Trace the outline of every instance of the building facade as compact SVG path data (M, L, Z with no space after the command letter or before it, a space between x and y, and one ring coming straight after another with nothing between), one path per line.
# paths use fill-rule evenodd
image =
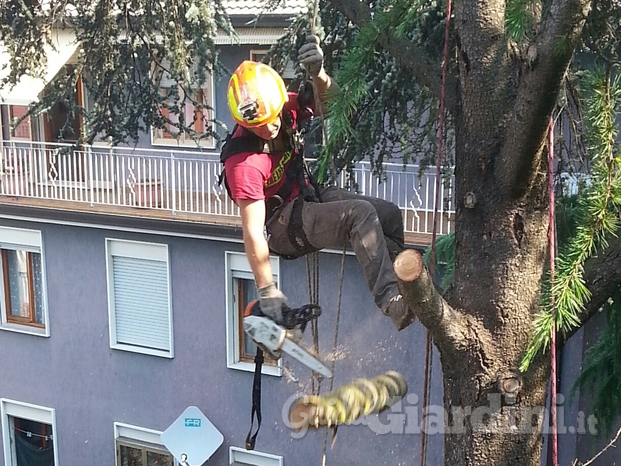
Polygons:
M24 115L33 93L44 92L44 83L26 83L11 90L1 90L3 176L0 185L0 248L3 277L0 300L0 400L1 466L76 466L80 465L159 466L177 464L159 437L188 406L198 406L225 439L205 465L309 465L319 464L324 450L334 464L412 464L420 453L420 420L416 414L423 390L425 331L418 323L399 333L375 306L352 251L326 251L319 254L319 302L323 309L318 328L319 354L326 363L335 365L334 388L360 377L372 378L393 369L406 377L412 395L392 410L353 426L340 428L334 448L324 431L298 432L288 424L287 410L300 395L329 391L329 382L313 380L309 371L293 360L268 361L263 370L263 425L254 451L245 451L245 440L250 424L254 345L241 332L241 313L256 292L249 265L244 256L238 212L217 183L220 167L215 140L197 144L161 130L145 134L136 148L111 147L103 140L77 151L68 144L81 131L79 119L61 135L62 107L50 109L49 118L29 119L12 129L9 122ZM433 174L420 180L417 167L390 166L385 183L372 178L368 164L356 168L356 182L364 193L393 200L403 209L409 246L423 247L430 242ZM257 28L244 26L257 12L253 2L232 2L230 11L240 39L217 36L222 63L231 70L244 59L260 59L303 3L265 15ZM285 261L275 256L271 258L276 281L294 306L309 302L307 260ZM227 80L211 78L196 96L214 108L217 118L232 126L225 100ZM70 64L78 44L59 32L57 53L47 79ZM433 464L441 464L441 437L429 441ZM435 362L433 401L441 405L439 362ZM76 89L87 109L91 99L85 89ZM448 212L440 226L448 232L452 221ZM309 329L303 344L313 346ZM334 346L338 319L339 336Z
M162 130L143 135L136 148L109 147L103 140L77 151L65 143L81 131L78 119L59 144L59 121L65 121L60 107L51 110L51 118L27 119L11 130L10 120L23 116L33 92L44 91L44 84L25 83L12 91L0 90L2 127L2 178L0 184L0 259L4 281L0 289L0 466L171 466L177 463L159 437L188 406L198 406L225 439L205 465L311 466L321 464L325 452L328 464L389 466L419 464L423 446L429 466L442 464L443 414L441 362L432 350L430 376L426 379L426 330L417 322L400 333L376 308L352 251L325 251L319 254L319 302L323 310L318 326L319 356L335 369L334 388L360 377L372 378L392 369L403 374L410 389L405 399L386 412L341 429L332 448L332 430L296 431L287 421L288 410L300 395L330 391L330 382L313 380L309 371L288 357L263 366L263 423L254 452L244 449L250 422L254 346L245 338L240 323L245 304L256 296L252 275L244 255L238 212L217 182L220 166L215 141L204 141L201 146ZM364 162L353 170L359 191L393 201L402 209L408 247L425 248L431 240L435 175L418 173L418 166L387 165L386 179L378 181ZM257 28L246 25L260 10L254 2L231 2L231 14L240 40L217 36L221 62L231 70L244 59L259 59L282 32L291 15L303 8L302 1L263 16ZM594 436L586 422L589 403L579 396L564 410L567 429L560 437L562 465L577 457L588 458ZM276 281L294 306L309 302L309 264L304 258L291 261L271 257ZM562 352L561 390L567 396L584 351L597 333L597 321L576 334ZM196 96L214 108L218 119L233 127L226 105L226 79L210 79ZM70 64L77 45L69 37L59 35L56 68L49 70L49 78ZM439 234L452 231L451 192L441 192ZM82 105L89 106L89 94L78 88ZM429 392L427 419L423 414L423 397ZM303 344L313 347L309 330ZM612 452L600 464L613 464ZM421 428L428 433L424 445Z

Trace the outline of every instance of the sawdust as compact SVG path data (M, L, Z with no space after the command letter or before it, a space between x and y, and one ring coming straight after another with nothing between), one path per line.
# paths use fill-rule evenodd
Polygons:
M320 351L319 358L314 348L306 348L309 353L323 362L330 368L338 368L336 362L346 361L354 367L356 371L362 373L370 367L376 367L386 361L393 349L391 346L396 346L394 341L387 339L378 341L372 349L363 355L355 355L350 345L344 344L339 345L333 350L327 353ZM296 384L302 390L310 389L312 382L303 383L300 379L312 379L307 376L306 368L293 368L289 360L285 359L283 367L284 376L288 383Z
M344 361L363 377L369 368L381 367L394 353L395 348L399 348L399 343L394 339L387 338L382 340L376 341L375 345L363 354L353 350L350 344L339 344L330 352L319 351L319 357L313 347L305 345L305 349L312 355L320 360L337 374L339 365ZM295 385L297 394L309 394L316 390L322 377L309 372L306 368L285 358L283 362L283 375L288 384ZM329 386L329 380L324 378L321 382L322 391Z
M301 382L300 377L296 371L291 365L289 360L285 359L283 361L283 374L287 383L295 384L301 393L309 393L312 391L313 381L313 376L315 380L314 385L318 385L318 380L322 378L321 376L314 374L309 377L307 382ZM352 353L350 347L346 345L339 345L332 351L328 353L321 353L319 357L313 348L306 349L309 353L320 360L333 369L334 366L337 361L342 361L350 358ZM301 374L304 370L303 378L306 379L306 369L303 368L298 370Z

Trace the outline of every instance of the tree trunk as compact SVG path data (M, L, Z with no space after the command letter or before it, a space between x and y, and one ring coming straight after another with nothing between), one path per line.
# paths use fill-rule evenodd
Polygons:
M469 361L448 364L443 356L444 406L448 417L444 448L444 465L449 466L535 466L541 464L542 429L544 420L548 421L545 412L546 392L549 373L547 365L540 362L523 377L515 371L514 367L500 367L494 363L495 371L490 367L480 369L480 362L486 358L472 354L479 362L471 365Z
M439 345L444 373L444 402L452 425L456 420L452 413L470 413L462 433L447 436L445 446L445 462L446 466L465 465L532 466L540 464L542 439L541 432L549 372L545 357L524 374L519 374L519 365L529 343L534 315L539 309L540 292L546 269L547 256L548 204L545 160L540 153L538 175L529 181L523 197L514 199L499 188L493 173L494 159L501 146L493 141L504 141L504 128L491 126L473 131L471 127L457 125L456 180L456 248L455 285L446 298L452 308L460 311L484 331L476 330L457 353L449 346ZM502 113L491 111L498 120L502 119Z
M401 255L395 263L396 274L402 281L405 298L432 334L441 356L444 381L444 409L448 416L444 463L448 466L532 466L540 464L542 439L541 433L549 373L548 357L540 357L525 374L519 373L519 366L529 343L533 325L533 316L539 309L540 292L546 269L548 216L547 179L542 153L537 158L541 163L538 176L533 177L522 198L513 199L501 191L493 175L493 159L503 138L503 128L495 125L473 131L464 124L467 119L458 119L456 126L456 248L455 283L443 300L436 295L427 273L406 272L418 262Z
M415 251L406 249L395 261L395 271L401 282L404 299L433 337L441 356L444 381L444 403L449 432L445 438L445 466L534 466L540 464L542 440L541 430L549 375L549 356L543 355L536 359L526 373L519 373L519 366L529 344L547 265L548 200L546 152L543 147L548 123L558 96L558 92L591 6L591 0L550 0L542 4L541 15L532 36L520 43L511 42L505 27L507 2L501 0L462 0L455 2L454 29L459 78L449 88L450 109L455 129L455 284L444 299L439 295ZM432 79L440 68L419 49L413 47L398 62L412 73L440 99L445 94ZM354 0L332 1L353 22L364 24L373 18L367 5ZM383 43L389 51L400 37L390 37L390 32L382 32Z

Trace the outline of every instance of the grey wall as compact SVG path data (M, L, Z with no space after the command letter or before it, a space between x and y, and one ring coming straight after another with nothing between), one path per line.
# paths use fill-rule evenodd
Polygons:
M114 465L113 422L121 422L164 431L186 407L196 404L225 436L225 443L206 465L228 465L228 445L243 447L249 425L252 373L226 368L225 303L225 250L242 251L240 243L126 232L96 228L0 219L0 225L40 229L43 236L51 335L50 339L0 330L0 397L55 408L57 419L56 443L61 466ZM175 358L167 359L110 349L109 343L105 264L105 237L168 244L172 282ZM336 364L335 387L359 377L372 378L390 369L403 373L411 390L421 398L426 333L419 323L397 334L389 319L376 310L354 257L347 256L338 350L341 357ZM256 450L284 456L286 466L319 465L324 431L310 433L301 439L294 439L282 419L282 408L289 397L300 390L310 394L310 373L295 362L289 362L300 384L287 379L263 376L263 424ZM402 416L389 412L378 418L396 433L378 434L378 426L341 426L334 450L328 449L328 464L349 465L368 464L392 466L418 463L421 436L403 433ZM324 309L319 331L322 353L332 351L341 256L327 253L320 256L320 301ZM281 263L281 284L293 304L308 302L304 259ZM441 435L434 435L429 440L429 466L441 464ZM442 403L439 364L436 358L432 403ZM401 408L401 414L410 405L407 401Z
M572 465L576 459L584 463L590 460L604 448L618 429L618 425L614 426L611 433L605 432L596 420L595 424L588 422L593 413L593 392L589 390L583 392L577 391L572 395L572 388L581 371L581 364L586 352L597 340L603 328L606 324L606 314L601 312L595 314L557 353L558 364L557 368L558 454L558 465ZM621 451L617 448L610 448L593 462L592 466L607 466L621 464ZM552 465L551 435L546 435L544 440L543 465Z

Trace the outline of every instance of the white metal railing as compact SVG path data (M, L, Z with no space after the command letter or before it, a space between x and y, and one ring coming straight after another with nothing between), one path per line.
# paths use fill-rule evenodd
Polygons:
M218 186L218 178L222 169L217 151L190 151L124 148L120 147L88 146L76 151L71 145L40 142L2 141L0 195L20 196L59 201L83 202L92 205L127 206L181 212L234 217L240 215L237 206L228 198L224 186ZM352 177L359 191L363 194L393 201L403 212L406 232L431 234L435 191L435 169L420 176L418 167L413 165L387 164L382 182L372 174L370 164L362 161L355 166ZM439 196L443 215L438 227L440 235L452 231L452 193L443 189ZM343 174L339 183L344 186L347 178Z

